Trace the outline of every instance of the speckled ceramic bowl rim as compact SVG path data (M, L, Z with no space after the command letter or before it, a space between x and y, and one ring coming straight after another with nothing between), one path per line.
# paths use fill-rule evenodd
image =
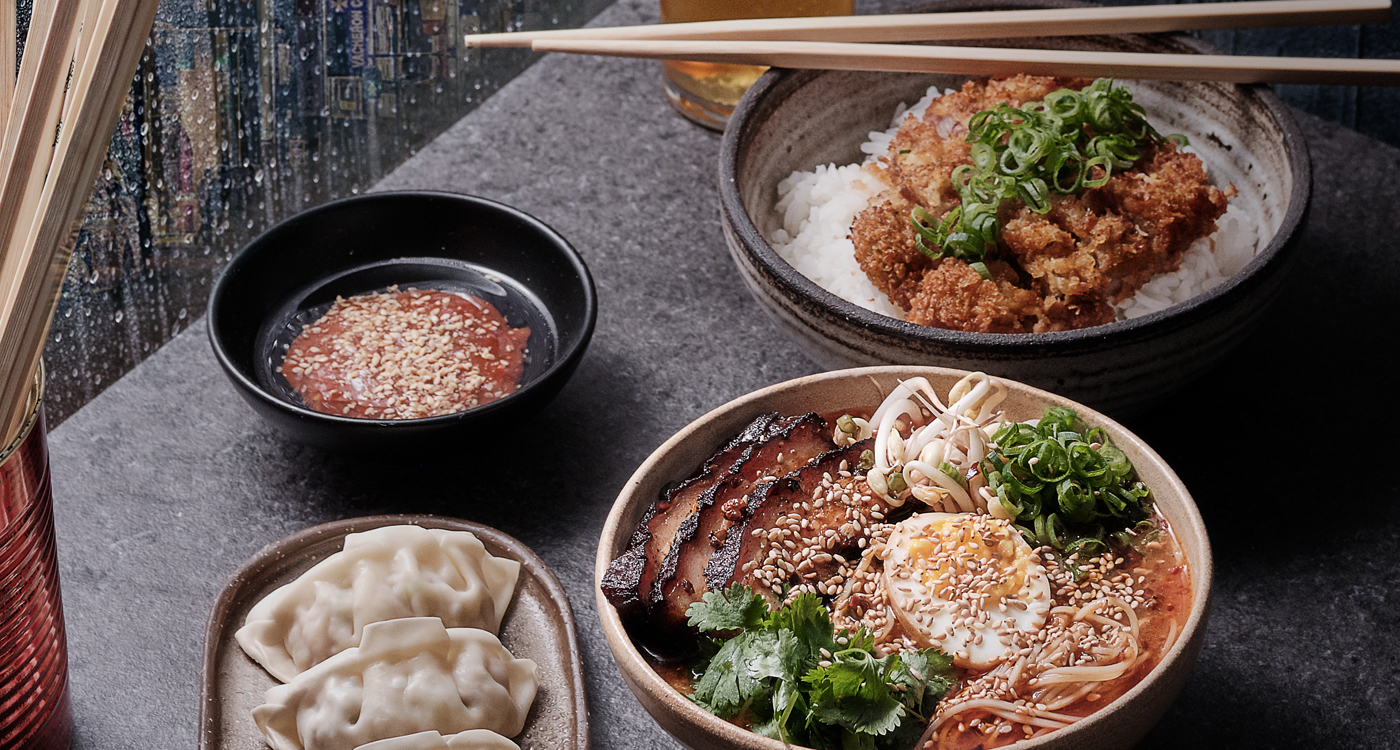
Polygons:
M1071 331L1012 334L966 332L922 326L870 311L831 293L795 269L775 252L746 211L736 182L750 134L761 126L752 121L756 114L768 108L765 98L787 97L816 78L825 75L826 71L773 69L764 74L739 102L722 139L719 166L719 188L721 211L745 251L760 265L785 297L812 299L826 316L855 321L879 333L953 345L968 353L1035 353L1052 347L1057 350L1098 349L1109 338L1122 342L1148 340L1188 327L1196 320L1213 315L1236 290L1254 285L1257 272L1275 258L1295 234L1305 214L1311 189L1311 166L1305 139L1287 106L1266 86L1235 86L1241 96L1256 98L1279 128L1294 179L1286 212L1272 238L1243 269L1214 288L1190 300L1137 318ZM1191 37L1175 35L1162 40L1186 53L1212 53L1212 47ZM1019 3L1003 3L1020 7L1044 7L1053 3Z
M713 410L683 428L654 451L629 479L607 516L596 555L594 593L603 631L620 669L653 694L668 702L680 717L739 749L782 750L793 746L749 732L702 709L671 686L645 661L625 631L618 613L602 593L601 582L612 559L611 552L619 539L625 540L632 530L620 528L622 520L642 480L654 471L664 456L710 424L735 412L756 412L755 404L778 392L803 389L834 380L872 376L912 377L917 375L961 378L967 372L949 368L906 365L892 365L831 371L787 381L747 394ZM1213 571L1211 547L1203 519L1189 491L1168 464L1142 440L1114 420L1086 406L1032 386L1003 378L1001 382L1048 404L1073 408L1091 424L1105 427L1119 446L1131 446L1161 471L1165 484L1151 488L1158 493L1168 490L1181 499L1183 518L1173 520L1174 529L1189 529L1200 542L1199 555L1186 554L1192 571L1192 606L1185 624L1168 653L1141 681L1111 703L1069 727L1013 745L1019 750L1029 750L1050 743L1072 742L1074 736L1109 721L1120 708L1146 691L1151 683L1185 655L1193 636L1205 623L1211 598Z
M597 300L595 283L580 254L562 235L540 220L516 208L481 197L448 192L415 190L378 192L337 200L294 215L266 230L242 247L221 273L212 290L207 308L207 334L218 361L229 377L237 380L246 393L254 394L261 401L289 414L333 424L361 426L369 425L391 429L397 426L425 427L448 424L506 409L536 389L545 388L556 372L570 365L589 344L596 324ZM583 323L573 341L556 355L555 360L545 371L511 394L483 405L446 415L413 419L375 419L347 417L319 412L288 402L266 391L259 383L242 372L224 346L218 331L219 304L225 292L226 280L263 238L280 230L287 224L363 202L370 202L388 197L410 197L415 196L449 200L479 205L526 224L559 249L581 284L584 300Z

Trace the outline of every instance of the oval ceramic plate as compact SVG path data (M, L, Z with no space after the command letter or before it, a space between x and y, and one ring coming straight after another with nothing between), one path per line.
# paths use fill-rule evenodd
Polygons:
M232 576L215 604L206 628L201 697L201 750L259 750L268 747L251 718L251 710L262 703L265 691L279 683L243 652L233 637L253 605L274 589L289 582L327 556L341 550L345 535L389 525L410 524L427 528L472 532L491 554L519 561L522 567L517 590L500 628L500 641L515 656L536 661L539 689L522 734L513 739L525 750L588 750L588 718L580 651L571 607L561 584L543 561L521 542L497 530L467 521L427 515L387 515L340 520L308 528L265 546Z

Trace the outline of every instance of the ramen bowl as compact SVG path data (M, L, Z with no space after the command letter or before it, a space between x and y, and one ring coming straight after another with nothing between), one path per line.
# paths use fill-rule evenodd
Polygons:
M286 219L250 242L229 263L212 291L207 314L208 333L216 358L238 392L264 419L296 441L327 450L401 459L438 455L478 445L517 425L548 404L574 372L591 338L596 318L596 297L591 275L577 251L555 230L519 210L483 198L438 192L391 192L370 194L333 202ZM288 342L337 299L393 288L465 293L493 304L511 328L530 327L519 388L503 397L456 413L412 419L374 419L328 414L308 408L279 371Z
M831 293L788 264L769 241L783 221L776 211L779 183L795 171L810 171L819 165L862 163L860 147L870 133L887 129L898 105L916 103L931 85L958 90L969 76L772 69L760 79L739 104L723 139L719 171L722 223L730 253L749 292L779 327L798 341L809 359L826 368L882 364L920 364L981 370L1058 392L1118 417L1130 416L1209 370L1250 334L1278 294L1298 251L1297 235L1310 203L1310 165L1304 139L1287 107L1265 87L1216 83L1151 81L1126 82L1161 133L1185 133L1217 187L1235 186L1232 215L1257 236L1256 255L1241 270L1195 298L1143 316L1079 330L1014 334L975 333L926 327L876 313ZM1161 35L998 40L987 45L1136 52L1202 52L1205 45L1189 38ZM928 7L933 10L972 10L990 7L1040 7L1045 3L945 3Z
M712 454L759 415L770 412L782 414L830 413L853 408L874 408L902 380L924 376L942 394L967 373L948 369L913 366L884 366L828 372L781 383L731 401L690 424L658 448L631 477L613 505L602 532L595 567L595 597L604 633L626 684L654 719L681 743L695 750L783 750L785 744L753 733L710 714L673 687L656 670L625 627L619 613L602 593L601 584L611 562L627 548L632 532L668 484L692 475ZM1180 634L1157 665L1126 693L1071 726L1014 745L1023 750L1106 750L1131 747L1162 717L1185 683L1202 645L1211 595L1212 556L1205 528L1193 499L1171 468L1147 445L1112 419L1068 399L1019 383L1004 380L1011 392L1001 407L1011 419L1037 419L1048 406L1073 407L1089 425L1102 426L1135 467L1142 481L1151 489L1159 512L1171 525L1190 571L1192 594L1188 615Z

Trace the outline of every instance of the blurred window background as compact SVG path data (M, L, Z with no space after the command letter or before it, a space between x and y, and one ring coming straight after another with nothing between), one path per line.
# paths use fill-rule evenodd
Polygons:
M233 253L256 234L300 210L363 191L529 65L533 58L527 50L463 50L465 33L581 26L611 0L162 0L147 48L84 218L46 352L49 425L58 423L202 315L212 282ZM28 0L20 6L21 27L28 16Z
M460 42L465 33L580 26L612 0L164 0L105 164L88 205L46 352L49 425L54 426L202 315L214 277L235 251L259 232L302 209L363 191L529 65L532 55L516 50L464 51ZM1200 36L1228 53L1394 58L1400 51L1400 27L1393 23L1379 26L1203 32ZM1278 90L1291 105L1400 146L1400 91L1313 86L1285 86ZM883 12L905 7L903 3L861 0L859 12ZM21 45L28 1L20 0ZM1141 0L1109 0L1114 6Z

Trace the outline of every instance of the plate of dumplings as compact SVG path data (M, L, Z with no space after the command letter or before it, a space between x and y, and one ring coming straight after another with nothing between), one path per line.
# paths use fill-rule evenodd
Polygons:
M588 719L575 623L565 591L548 567L526 546L502 532L470 522L437 516L393 515L342 520L305 529L266 546L233 575L215 605L206 630L201 707L201 750L476 750L588 749Z

